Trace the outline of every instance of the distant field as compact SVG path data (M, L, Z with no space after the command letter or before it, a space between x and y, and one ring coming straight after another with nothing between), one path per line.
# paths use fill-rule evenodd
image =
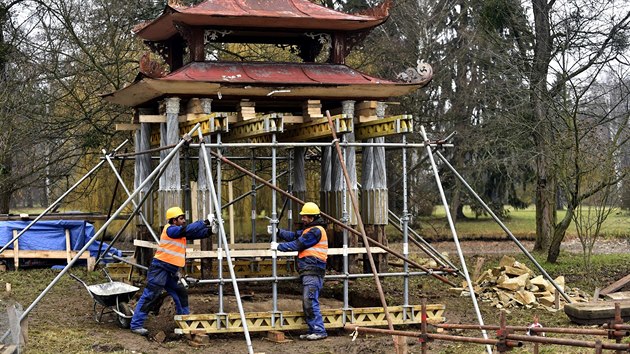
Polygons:
M459 237L466 239L491 238L503 238L505 234L499 225L489 216L481 216L475 219L475 215L468 207L464 207L464 213L469 219L459 220L456 224L456 229ZM535 239L535 207L520 210L510 208L509 219L502 221L518 239ZM445 216L444 207L436 207L431 217L421 217L419 221L421 226L420 233L428 239L439 239L450 236L450 230ZM630 235L630 215L629 211L614 210L605 222L602 229L602 236L607 237L626 237ZM573 223L566 232L568 237L577 235ZM565 216L565 211L558 211L558 220Z

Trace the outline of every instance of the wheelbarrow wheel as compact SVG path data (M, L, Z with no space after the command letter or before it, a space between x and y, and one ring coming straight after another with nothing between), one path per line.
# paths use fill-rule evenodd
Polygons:
M131 318L133 314L133 313L130 307L127 303L119 303L119 311L124 314L130 317L128 318L124 317L120 315L117 315L116 319L117 325L121 328L126 329L130 328Z

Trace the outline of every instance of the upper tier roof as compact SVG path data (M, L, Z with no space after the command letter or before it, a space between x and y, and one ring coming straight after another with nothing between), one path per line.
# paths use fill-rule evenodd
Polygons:
M177 33L174 23L180 23L191 26L226 28L258 28L262 30L333 31L352 31L367 30L377 26L387 20L391 0L384 1L381 5L358 14L348 14L315 4L307 0L208 0L191 7L167 6L161 16L154 20L137 26L133 31L140 37L149 41L162 41L170 38Z
M405 95L427 84L431 80L429 75L424 82L408 83L396 82L378 78L365 74L343 65L304 63L196 62L192 62L162 78L143 78L120 90L106 95L105 98L111 102L129 106L137 106L166 95L193 95L203 97L220 96L251 97L277 97L315 99L326 98L351 99L385 99Z

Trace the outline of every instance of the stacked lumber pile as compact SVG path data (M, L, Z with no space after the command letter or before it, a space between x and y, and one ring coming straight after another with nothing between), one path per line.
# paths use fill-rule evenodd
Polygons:
M504 256L501 260L499 266L486 270L474 280L473 288L480 301L490 303L493 307L502 308L524 307L529 308L544 308L550 311L556 311L564 306L565 301L563 297L559 295L559 308L555 308L556 298L555 294L556 290L554 286L541 275L537 275L525 265L508 256ZM575 302L588 302L588 295L577 288L569 288L565 286L564 276L559 276L554 280L567 295ZM469 296L468 287L464 280L461 287L449 289L464 296Z
M358 121L362 123L378 119L376 112L377 105L377 101L363 101L355 105L355 114L358 118Z
M322 113L322 106L320 100L308 100L302 104L304 121L310 121L311 119L315 119L324 117Z
M247 99L243 99L238 103L237 108L237 117L238 121L250 120L256 118L255 103L256 102L252 102Z

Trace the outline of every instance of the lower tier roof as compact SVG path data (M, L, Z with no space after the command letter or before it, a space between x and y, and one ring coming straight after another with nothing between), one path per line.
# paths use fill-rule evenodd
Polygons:
M425 81L410 83L396 82L371 76L353 69L345 65L306 63L199 62L191 62L185 66L161 78L143 78L120 90L104 95L108 101L127 106L139 106L146 102L165 96L189 96L219 98L226 96L247 98L252 97L274 97L314 99L370 99L381 100L410 93L427 84L432 77L427 77Z

